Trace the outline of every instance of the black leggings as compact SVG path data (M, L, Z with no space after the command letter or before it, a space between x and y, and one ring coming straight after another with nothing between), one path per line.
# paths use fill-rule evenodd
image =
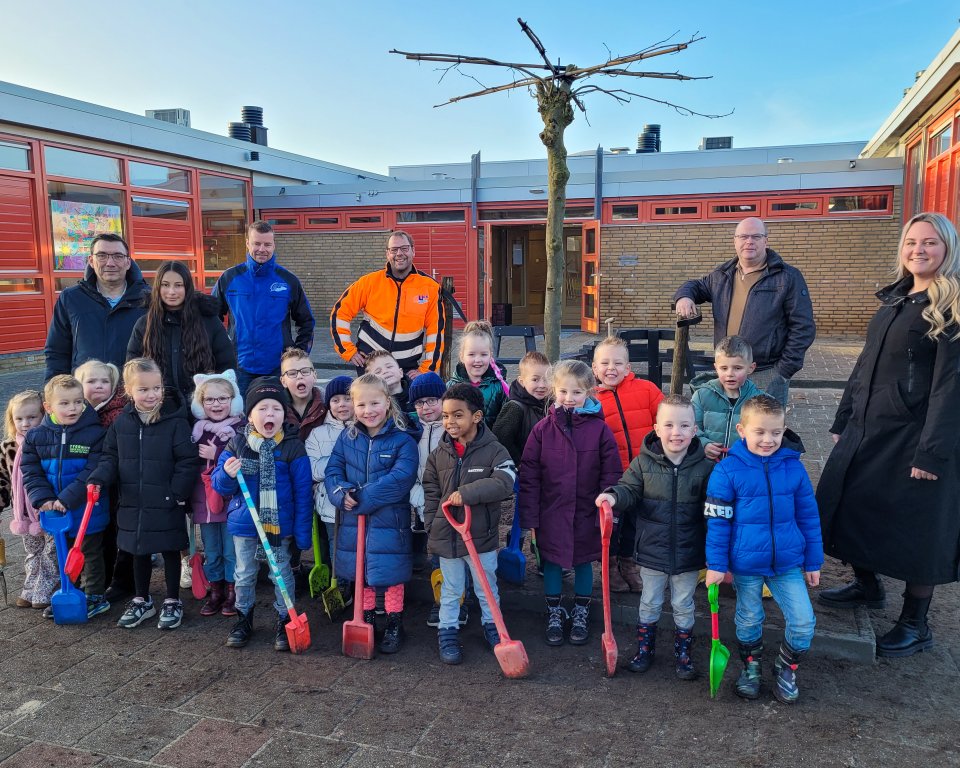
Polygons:
M179 600L179 585L181 562L181 557L179 551L171 550L162 553L164 564L164 575L166 590L166 599ZM135 596L147 599L150 593L150 583L152 571L151 555L133 555L133 565L135 592Z

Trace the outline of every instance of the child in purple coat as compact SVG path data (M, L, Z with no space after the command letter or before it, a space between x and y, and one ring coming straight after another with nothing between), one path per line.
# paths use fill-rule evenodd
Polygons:
M545 596L549 614L545 642L556 647L564 643L564 619L568 614L561 604L562 570L573 567L575 576L574 601L569 639L572 645L584 645L589 639L588 624L593 582L592 563L601 557L601 540L595 500L600 491L618 482L622 469L615 438L604 420L600 404L590 395L595 381L591 368L583 362L567 360L556 365L553 376L554 402L545 418L534 427L523 450L519 480L519 510L522 528L534 529L542 558Z
M197 445L203 468L191 499L192 519L189 524L199 524L205 555L204 572L211 586L208 598L200 609L200 616L212 616L219 612L225 616L236 616L234 579L235 557L233 538L227 530L226 500L211 487L211 476L220 455L243 421L243 401L239 394L234 371L228 370L221 374L208 375L198 374L194 376L195 389L191 409L196 421L192 430L192 440Z

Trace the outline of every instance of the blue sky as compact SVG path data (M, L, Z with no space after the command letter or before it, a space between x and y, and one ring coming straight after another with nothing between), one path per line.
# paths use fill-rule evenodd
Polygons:
M387 53L389 49L470 54L521 62L537 62L536 54L515 20L520 15L540 37L552 59L583 66L604 61L608 47L616 56L631 53L675 34L678 42L698 33L706 38L683 53L648 60L648 68L713 78L694 82L635 80L628 84L644 93L708 113L734 113L718 120L682 116L663 106L638 100L624 106L601 94L587 96L588 123L580 112L566 134L569 152L635 144L644 123L661 123L663 150L695 150L702 136L732 135L738 147L869 139L900 99L916 71L925 68L957 28L960 8L956 2L906 0L774 2L507 2L265 2L207 0L86 4L68 0L48 0L32 34L8 34L1 55L0 79L141 114L145 108L185 107L191 111L193 127L223 134L245 104L263 105L271 146L381 173L390 165L465 161L479 149L486 161L544 156L535 101L522 89L434 109L432 105L479 88L475 82L452 71L440 82L433 65L415 63ZM510 76L483 66L466 70L488 86L510 81Z

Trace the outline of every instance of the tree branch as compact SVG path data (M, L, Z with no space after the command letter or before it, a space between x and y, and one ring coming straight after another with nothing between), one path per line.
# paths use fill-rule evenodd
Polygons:
M522 30L529 38L542 57L545 63L547 68L555 78L558 76L558 70L550 61L546 53L545 48L537 36L527 24L519 17L517 20Z
M680 114L687 116L698 116L713 119L730 116L735 110L722 114L710 114L702 113L672 102L621 89L608 89L595 85L586 85L576 90L577 96L597 92L610 96L621 103L630 103L633 98L638 98L670 107Z
M568 69L567 74L576 78L581 79L609 67L632 63L657 56L678 52L684 50L692 44L706 38L702 36L693 38L686 42L664 47L648 49L626 56L611 59L601 64L584 68Z
M614 77L618 76L639 77L666 79L687 81L694 80L712 79L712 76L690 76L682 74L678 72L669 73L663 72L639 72L623 69L602 69L592 73L595 75L604 75Z
M534 85L538 82L543 82L542 78L533 77L516 81L513 83L487 88L481 91L470 93L452 98L445 102L433 106L440 107L467 99L493 93L501 92Z
M461 64L470 64L496 66L518 70L530 77L538 77L531 70L537 69L552 70L544 65L503 62L485 57L479 57L453 54L419 53L406 52L393 49L389 53L401 55L410 60L421 62L425 61L430 62Z

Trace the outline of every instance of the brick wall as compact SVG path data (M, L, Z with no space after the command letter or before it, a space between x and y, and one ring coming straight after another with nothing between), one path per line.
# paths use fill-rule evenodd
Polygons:
M901 189L896 190L893 216L882 219L832 219L796 221L780 219L768 222L769 246L802 272L810 289L819 336L863 334L877 306L873 293L890 282L900 230ZM673 321L671 306L673 293L684 281L705 275L719 264L735 256L733 242L734 224L693 223L672 225L604 226L601 231L601 279L600 322L612 316L617 327L670 326ZM713 328L709 305L704 305L704 326ZM621 266L621 257L636 257L636 265Z

